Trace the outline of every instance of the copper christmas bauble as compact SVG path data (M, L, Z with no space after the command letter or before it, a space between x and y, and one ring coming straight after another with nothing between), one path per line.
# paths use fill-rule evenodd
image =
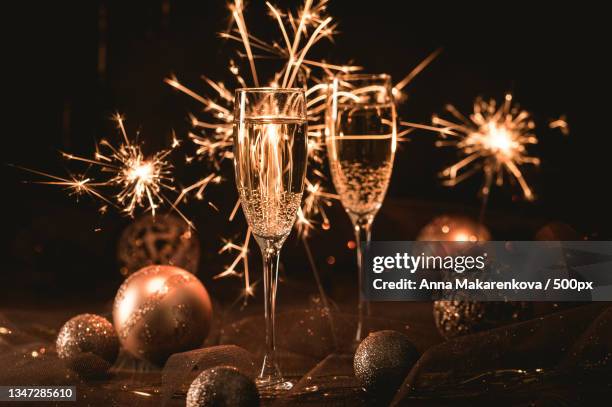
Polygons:
M246 407L257 407L260 403L260 396L254 381L242 373L234 367L226 366L221 366L208 369L202 372L191 384L186 397L186 407L215 407L219 406Z
M56 346L58 357L63 360L67 367L84 377L94 377L104 375L114 363L118 355L119 343L113 325L106 319L100 316L92 314L82 314L72 318L63 325L58 334L56 342Z
M571 241L582 240L583 237L573 228L569 225L562 222L557 221L553 221L546 224L539 229L534 236L534 240L541 241Z
M174 266L148 266L129 276L118 290L114 303L113 316L115 327L122 346L133 355L157 364L162 364L171 354L197 348L203 343L210 329L212 316L212 308L209 296L203 285L193 274Z
M444 215L435 218L422 228L417 237L417 241L469 241L473 242L480 241L486 241L490 240L491 236L488 230L485 226L474 221L467 217L461 216L454 216Z
M117 254L121 267L121 274L128 275L143 267L156 264L169 265L180 267L195 274L199 265L200 253L200 242L187 223L176 215L168 214L154 216L148 215L139 218L132 223L123 231L119 240Z

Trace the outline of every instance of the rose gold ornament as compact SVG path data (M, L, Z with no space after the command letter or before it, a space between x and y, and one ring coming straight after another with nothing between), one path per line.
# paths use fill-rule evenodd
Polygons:
M200 281L189 272L174 266L148 266L129 276L118 290L114 303L113 312L114 324L122 346L133 355L157 364L162 364L171 354L196 348L202 344L211 328L212 308L208 293Z

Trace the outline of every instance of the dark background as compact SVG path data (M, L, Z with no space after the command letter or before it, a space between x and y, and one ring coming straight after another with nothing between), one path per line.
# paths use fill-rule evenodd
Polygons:
M320 42L312 55L334 62L354 61L372 72L389 72L397 82L431 51L443 47L442 55L407 88L409 99L399 108L402 119L428 124L432 113L441 113L448 102L469 113L475 96L501 98L510 90L519 104L534 114L540 143L531 150L542 158L542 167L525 171L539 199L533 203L521 202L518 188L493 189L486 221L496 239L532 239L538 227L554 220L575 229L577 238L609 239L612 234L610 210L609 127L607 120L609 72L604 64L609 48L604 12L581 3L570 6L559 3L536 10L536 4L500 3L452 6L445 2L355 1L332 0L328 11L340 23L334 46ZM16 89L8 122L16 127L4 134L4 162L62 174L82 167L61 161L57 149L89 156L97 139L116 137L114 126L108 119L116 110L125 114L130 134L140 129L148 151L169 146L172 129L183 139L189 127L186 113L200 111L197 103L163 83L163 78L174 72L183 83L202 93L210 92L199 79L200 74L232 84L226 63L238 48L215 35L227 27L229 14L223 1L89 1L27 5L16 17L19 26L7 34L10 67L16 70L4 79L7 86ZM105 217L97 213L98 202L66 196L59 188L22 183L37 177L5 166L6 263L0 288L0 305L40 306L42 302L90 298L109 300L122 280L115 257L118 236L130 220L111 210ZM436 173L456 158L454 151L434 148L434 135L417 131L398 154L388 197L375 228L375 239L415 239L416 231L432 217L444 213L477 214L479 202L476 196L481 181L476 177L451 190L441 186ZM210 278L232 259L215 255L223 237L242 231L242 219L231 225L224 221L235 200L229 165L227 185L211 189L209 197L223 212L217 215L208 205L195 201L183 208L197 225L203 253L199 275L214 292L236 294L239 281L211 282ZM339 208L335 208L333 230L319 233L313 246L327 284L340 275L354 276L352 254L344 245L351 235L348 221ZM250 31L265 38L276 37L276 27L261 1L250 1L245 14ZM283 258L299 275L309 276L301 248L290 240ZM572 130L569 138L547 128L548 121L565 114ZM206 173L203 165L177 169L177 175L187 183ZM325 265L327 256L337 256L335 267ZM402 229L397 218L409 225ZM512 223L526 221L524 228ZM192 151L187 141L184 153Z

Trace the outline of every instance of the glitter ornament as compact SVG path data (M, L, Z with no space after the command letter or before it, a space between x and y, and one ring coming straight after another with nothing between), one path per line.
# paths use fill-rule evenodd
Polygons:
M208 293L199 280L192 274L177 267L169 266L149 266L129 276L118 290L114 303L113 312L114 323L122 346L133 355L156 364L162 364L171 354L194 349L202 345L210 329L212 316L212 308Z
M63 360L67 367L84 377L94 377L103 376L114 363L118 355L119 343L113 325L106 319L100 316L92 314L82 314L72 318L62 326L57 337L56 344L58 357Z
M435 301L433 307L434 320L440 334L447 339L484 330L523 319L530 315L532 307L528 303L518 302L513 303L507 302L478 302L455 299L447 301ZM487 241L492 237L486 227L465 217L443 215L434 219L423 228L417 237L418 241L457 241L478 242ZM454 253L434 253L438 255L451 255ZM451 251L457 247L450 247Z
M202 372L192 383L189 388L186 399L186 407L206 407L221 406L244 407L259 406L260 398L257 388L253 380L241 373L238 369L228 366L221 366L208 369Z
M446 339L478 332L499 326L527 319L533 314L533 309L532 304L525 302L481 302L452 300L450 301L435 301L433 307L434 320L440 334Z
M367 391L380 397L388 397L399 387L412 367L420 357L416 348L406 335L393 330L384 330L371 333L359 344L354 357L354 370L356 378Z
M121 267L122 275L128 275L146 266L155 264L174 265L196 274L200 256L200 244L197 237L186 222L175 215L167 214L154 217L150 215L141 217L128 226L123 232L119 240L117 254Z

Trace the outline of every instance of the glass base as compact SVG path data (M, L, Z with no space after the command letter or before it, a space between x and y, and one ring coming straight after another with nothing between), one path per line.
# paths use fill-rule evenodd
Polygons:
M260 394L260 397L265 399L270 398L274 398L283 394L293 388L294 384L293 382L282 377L260 377L254 380Z

